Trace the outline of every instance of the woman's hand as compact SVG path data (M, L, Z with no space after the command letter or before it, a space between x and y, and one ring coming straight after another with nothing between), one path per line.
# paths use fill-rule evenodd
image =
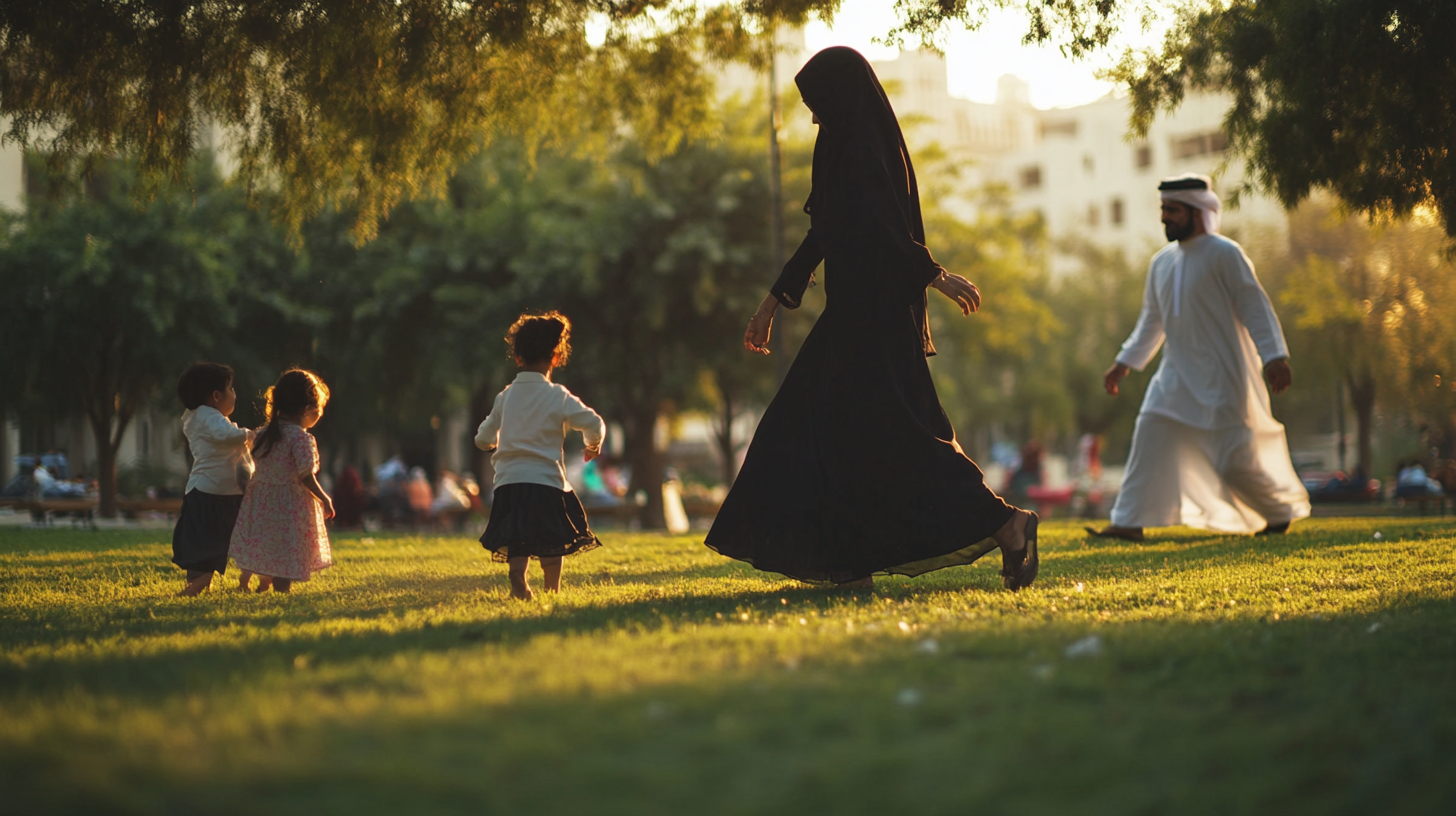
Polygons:
M766 355L771 353L767 346L770 338L773 316L779 302L771 294L763 302L755 313L750 319L744 337L744 348L751 352Z
M601 448L599 444L595 447L585 447L583 453L583 463L589 463L601 455Z
M930 286L954 301L961 309L964 315L969 315L979 310L981 303L981 295L978 288L963 276L952 274L942 270L941 276L931 282Z

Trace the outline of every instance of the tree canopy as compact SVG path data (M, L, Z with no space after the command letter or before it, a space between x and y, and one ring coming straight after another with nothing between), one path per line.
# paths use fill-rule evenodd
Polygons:
M250 188L277 187L276 212L296 236L305 220L331 205L354 213L354 239L373 238L382 219L402 200L443 193L452 172L487 140L504 132L524 137L528 147L582 148L630 128L649 159L665 155L684 140L707 134L713 62L728 60L762 61L767 53L756 34L772 23L802 23L811 15L832 16L839 0L743 0L713 5L680 0L525 0L518 2L405 0L383 3L348 0L13 0L0 5L0 116L9 119L4 138L55 158L58 167L80 158L83 168L119 155L137 157L140 195L183 180L190 160L209 143L237 160L236 173ZM1045 41L1064 29L1077 54L1106 39L1102 1L1028 2L1035 36ZM972 0L921 7L902 1L908 32L929 36L935 21L950 17L974 24L987 8L1010 5L1009 0ZM605 38L596 48L586 40L589 21L606 26Z
M1158 110L1174 108L1191 89L1223 90L1234 97L1224 123L1231 147L1245 157L1257 188L1273 193L1287 207L1293 207L1319 189L1328 189L1354 210L1380 217L1403 217L1424 206L1438 213L1449 236L1456 237L1456 158L1449 149L1456 129L1456 46L1456 4L1439 0L1204 0L1182 8L1161 50L1126 54L1112 77L1129 85L1134 105L1133 127L1144 133Z

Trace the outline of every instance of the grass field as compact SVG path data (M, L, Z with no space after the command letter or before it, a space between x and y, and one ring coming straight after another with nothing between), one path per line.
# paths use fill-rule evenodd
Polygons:
M528 604L506 601L506 573L467 538L339 536L336 567L285 596L221 591L180 600L166 532L0 529L0 780L6 812L361 814L408 812L626 814L1276 814L1453 813L1456 804L1456 523L1405 518L1309 521L1284 538L1256 539L1171 530L1142 546L1089 541L1072 525L1044 524L1042 581L1019 595L1001 590L994 560L852 592L799 585L714 556L696 538L607 533L603 549L568 560L567 593Z

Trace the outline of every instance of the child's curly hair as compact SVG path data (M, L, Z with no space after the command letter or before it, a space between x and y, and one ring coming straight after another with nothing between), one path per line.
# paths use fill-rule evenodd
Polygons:
M570 337L571 320L555 310L541 314L524 313L513 323L506 334L505 339L512 356L527 365L534 365L555 360L555 365L565 365L571 353Z

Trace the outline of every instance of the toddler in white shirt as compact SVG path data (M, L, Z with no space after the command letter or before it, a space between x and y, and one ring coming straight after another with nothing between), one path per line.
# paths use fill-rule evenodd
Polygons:
M564 387L550 381L553 368L565 365L570 353L570 320L556 311L541 315L524 314L510 328L505 339L521 372L497 397L489 415L479 428L474 442L481 450L493 450L494 494L487 529L480 540L496 561L508 562L512 597L523 601L533 598L527 575L530 558L540 559L546 591L560 591L563 556L598 548L601 543L588 527L585 511L566 478L563 447L568 430L581 431L585 442L584 461L589 462L599 455L606 429L602 418Z
M225 573L229 555L229 543L243 498L244 486L254 469L249 450L255 433L228 420L236 405L233 369L217 363L198 363L189 367L178 380L178 396L186 409L182 417L183 432L194 459L173 537L174 563L187 571L187 585L177 594L194 597L210 587L214 573Z

